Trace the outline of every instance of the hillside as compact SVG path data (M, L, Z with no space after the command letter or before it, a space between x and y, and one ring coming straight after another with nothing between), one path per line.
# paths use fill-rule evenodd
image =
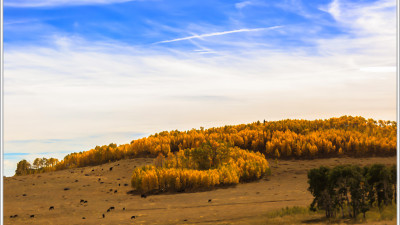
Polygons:
M396 156L396 135L397 123L393 121L377 121L361 117L341 116L343 117L324 120L289 120L256 122L249 124L234 125L215 128L184 131L165 131L118 146L114 144L97 146L93 149L65 156L63 160L40 158L36 159L32 164L24 160L20 161L17 166L16 175L28 174L98 165L123 159L129 159L141 157L155 157L162 153L165 157L171 152L199 147L205 143L224 143L228 146L236 147L246 150L260 152L270 159L306 159L336 157L360 157L383 156Z
M323 165L331 167L342 164L367 165L378 163L389 165L396 163L396 157L381 157L359 158L344 157L337 158L306 160L285 160L271 161L270 165L272 174L268 178L249 183L245 183L204 192L151 195L146 198L141 198L139 193L130 194L133 188L129 185L133 169L153 163L153 159L145 158L127 159L101 165L55 171L41 174L36 174L8 177L4 178L4 224L55 224L59 225L82 224L215 224L266 224L268 212L288 206L309 206L313 198L307 190L307 170ZM307 219L316 219L309 222L300 220L295 223L325 224L325 222L318 222L320 218L314 216ZM371 222L366 224L396 224L396 220L380 222ZM106 212L112 205L114 210ZM88 203L80 203L81 199ZM9 218L17 214L17 218ZM49 210L52 205L55 209ZM104 213L106 218L101 218ZM135 220L130 218L136 216Z

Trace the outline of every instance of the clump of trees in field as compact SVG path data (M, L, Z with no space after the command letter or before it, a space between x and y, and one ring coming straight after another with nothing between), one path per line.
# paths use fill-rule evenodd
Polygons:
M345 165L337 166L331 169L323 166L319 168L310 170L308 173L309 190L314 197L310 207L313 210L320 209L325 211L327 218L334 218L338 214L344 217L356 218L362 212L365 219L365 213L372 207L380 207L396 203L396 184L397 170L395 165L391 166L385 166L381 164L375 164L370 166L361 167L354 165Z
M32 165L26 160L21 160L21 161L17 163L16 175L22 175L38 173L43 172L52 171L59 161L58 159L54 158L48 158L50 159L44 158L36 158L33 163L33 165Z
M208 142L196 148L181 150L175 153L169 153L167 157L161 154L155 159L155 166L145 166L140 168L136 168L133 172L131 183L133 188L142 193L154 192L176 191L180 192L185 191L193 191L201 189L209 189L217 186L237 184L241 182L256 180L270 173L270 169L265 156L260 153L255 153L244 150L237 147L228 147L225 143L212 142Z
M166 155L188 149L195 149L208 142L224 142L239 148L261 153L270 158L295 159L306 159L347 156L354 157L383 156L396 156L396 131L397 123L393 121L377 121L360 117L342 116L344 117L321 120L294 120L268 121L206 129L202 128L198 130L194 129L187 131L165 131L118 146L114 144L98 146L88 151L69 154L62 160L54 166L39 170L34 168L34 172L41 172L88 166L99 165L105 163L122 159L141 157L155 157L161 154Z

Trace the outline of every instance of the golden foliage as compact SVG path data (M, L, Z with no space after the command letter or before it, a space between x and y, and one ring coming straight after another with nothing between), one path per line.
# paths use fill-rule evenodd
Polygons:
M91 150L67 155L64 159L52 166L46 166L39 170L32 169L33 172L39 172L97 165L122 159L141 157L155 157L160 154L167 156L180 150L195 149L206 143L217 146L221 142L244 149L262 153L268 157L281 158L309 158L343 156L389 156L396 155L396 135L397 123L392 121L377 121L361 117L341 116L343 117L324 120L286 120L267 122L260 122L215 128L184 131L165 131L118 146L114 144L99 146ZM201 168L214 167L219 159L211 157L209 161L204 160L196 167ZM214 156L219 155L215 152Z
M255 153L244 150L237 147L229 148L222 144L211 146L206 144L194 149L181 150L175 154L170 153L166 159L163 155L159 155L155 160L155 164L163 166L145 166L141 168L137 168L133 171L132 178L132 187L143 193L154 191L181 191L188 190L209 189L217 186L224 185L238 184L241 181L247 181L259 179L270 172L267 160L261 153ZM193 152L198 152L202 153L202 149L211 156L211 151L219 148L223 148L227 151L227 156L217 164L204 170L199 170L199 160L210 160L202 157L199 157Z

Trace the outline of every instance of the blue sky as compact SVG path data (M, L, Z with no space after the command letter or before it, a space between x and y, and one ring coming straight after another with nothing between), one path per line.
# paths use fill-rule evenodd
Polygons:
M377 119L395 120L396 66L396 0L362 1L337 0L321 1L263 1L259 0L239 1L87 0L4 0L5 111L5 163L6 175L12 175L16 164L22 157L31 160L37 157L62 157L69 152L88 150L96 146L112 143L123 144L152 133L167 130L199 128L251 122L258 120L276 120L288 118L314 119L345 115L357 115Z

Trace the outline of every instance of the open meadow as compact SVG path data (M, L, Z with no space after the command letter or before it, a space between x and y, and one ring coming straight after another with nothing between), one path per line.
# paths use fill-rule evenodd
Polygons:
M272 174L258 181L240 184L212 190L193 193L167 193L155 195L149 195L144 199L137 193L132 193L131 180L133 168L153 163L153 158L147 158L127 159L101 165L36 174L8 177L4 178L4 224L10 224L140 224L289 224L324 224L323 215L314 215L295 217L288 220L282 219L271 219L268 213L287 207L297 206L308 207L312 201L312 195L307 190L307 171L323 165L331 167L342 164L368 165L378 163L389 165L396 164L396 157L347 158L337 158L306 160L269 160ZM396 224L396 219L389 221L378 222L374 221L367 224Z

